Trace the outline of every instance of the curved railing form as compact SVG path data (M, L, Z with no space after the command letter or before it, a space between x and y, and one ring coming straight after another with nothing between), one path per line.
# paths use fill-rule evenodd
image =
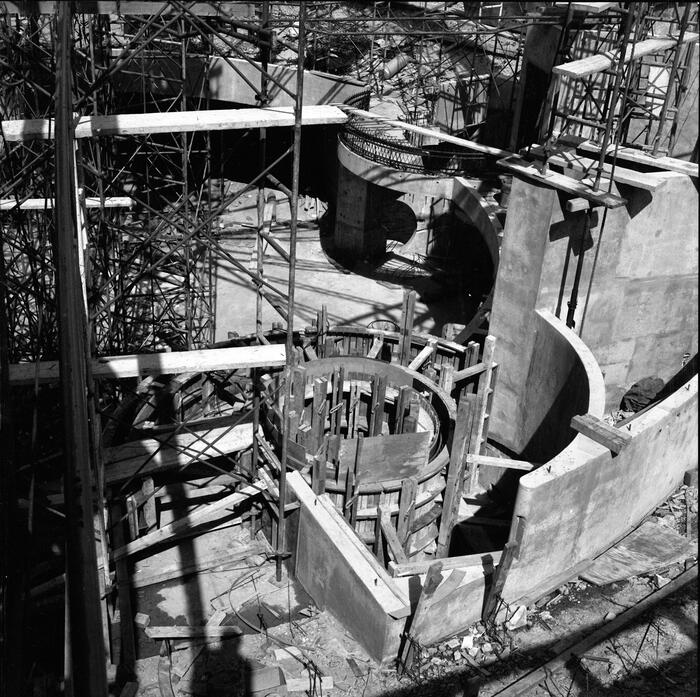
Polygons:
M340 133L340 141L354 153L373 162L402 171L439 176L455 176L481 173L485 169L488 157L461 147L443 143L438 145L414 145L392 133L396 128L375 120L355 116L350 118Z

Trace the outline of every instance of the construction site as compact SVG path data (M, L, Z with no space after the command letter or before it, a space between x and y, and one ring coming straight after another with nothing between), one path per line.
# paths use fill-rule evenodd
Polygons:
M196 2L190 0L1 0L0 5L0 591L0 695L24 697L345 697L689 697L697 694L698 384L698 4L687 2Z

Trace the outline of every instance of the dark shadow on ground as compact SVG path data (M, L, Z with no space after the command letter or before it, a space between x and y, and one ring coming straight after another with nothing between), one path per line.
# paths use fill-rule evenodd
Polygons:
M638 647L653 652L655 641L654 619L660 616L671 619L685 636L697 641L698 622L690 620L676 607L697 599L698 589L696 583L689 583L623 628L623 633L632 629L652 629L644 634L642 644L636 643L631 652L622 648L618 642L611 644L620 631L583 654L603 658L614 653L619 657L624 670L619 678L611 682L603 681L600 676L606 668L606 661L571 658L561 670L548 676L546 680L523 691L523 697L580 697L627 697L631 695L649 697L672 695L676 697L693 697L698 694L697 650L685 651L666 658L657 654L651 662L645 659L643 650L635 657ZM495 697L519 675L524 675L538 668L556 656L553 647L561 652L562 638L526 652L514 651L505 662L490 664L481 676L474 668L457 671L448 676L423 680L416 674L405 677L406 685L387 690L380 697ZM571 637L570 646L583 638L578 634ZM589 636L595 629L589 629L583 636Z

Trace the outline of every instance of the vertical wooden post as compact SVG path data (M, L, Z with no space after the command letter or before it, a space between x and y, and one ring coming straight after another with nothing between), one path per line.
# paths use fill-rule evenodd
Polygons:
M454 374L455 370L453 365L448 363L443 363L440 370L439 382L439 386L449 394L452 392L454 381Z
M486 441L487 433L484 428L487 420L486 411L492 391L492 378L496 338L489 334L485 339L482 361L485 365L485 369L479 379L477 395L477 407L476 421L474 427L474 436L468 453L477 455L482 454L482 444ZM474 465L470 468L468 488L468 492L473 492L476 488L478 477L478 466Z
M370 436L377 436L382 434L383 421L386 393L387 380L385 376L380 375L373 381L373 389L371 398L372 402L372 410L368 434Z
M412 476L403 480L400 494L399 505L399 512L397 528L397 534L405 550L410 534L414 516L418 482L416 477Z
M412 335L414 319L416 296L416 291L404 289L402 307L399 347L399 362L403 365L407 365L410 361L410 352L412 341Z
M426 613L429 608L432 597L442 581L443 577L441 573L442 567L442 563L436 560L429 568L411 622L409 631L405 634L403 646L400 653L399 667L399 671L403 674L412 662L413 654L413 646L414 640L420 635L421 624Z
M394 432L396 434L403 433L405 412L410 403L412 388L408 386L403 386L398 389L398 394L396 398Z
M316 453L322 444L325 430L326 415L327 407L327 393L328 381L326 377L315 379L313 385L312 413L311 422L312 434L311 438L310 453Z
M477 396L472 394L466 394L459 404L450 454L450 458L437 545L437 556L441 558L446 556L449 550L449 543L452 529L456 520L463 488L466 457L469 447L469 441L477 408Z
M314 456L312 474L312 489L315 494L318 495L325 493L326 483L326 458L325 453L321 452L318 456Z
M87 397L90 380L87 370L89 351L87 340L87 326L78 255L78 213L76 209L75 162L75 145L73 128L71 46L72 42L72 7L70 3L60 3L57 7L56 122L55 140L56 226L54 257L56 265L56 291L59 319L59 335L66 471L64 481L66 516L66 581L70 634L71 680L75 697L107 697L106 661L102 633L93 511L93 489Z
M418 393L412 390L410 397L408 408L408 412L404 418L402 432L405 433L415 433L417 430L418 421L420 409L420 399Z

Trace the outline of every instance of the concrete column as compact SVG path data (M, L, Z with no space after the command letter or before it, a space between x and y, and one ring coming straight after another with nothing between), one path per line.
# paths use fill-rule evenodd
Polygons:
M361 260L384 252L386 243L381 231L374 228L371 223L371 199L370 184L363 179L353 174L344 167L339 164L334 235L334 243L336 251L340 254L352 259Z

